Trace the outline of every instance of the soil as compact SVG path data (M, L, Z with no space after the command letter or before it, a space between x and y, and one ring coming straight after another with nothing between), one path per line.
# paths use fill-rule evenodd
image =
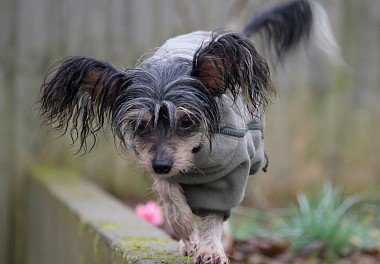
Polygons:
M358 251L338 259L334 258L327 258L324 255L325 245L318 242L311 244L297 252L291 249L289 245L285 244L272 244L260 239L254 238L246 241L234 241L229 252L231 263L242 264L285 264L290 263L294 264L309 263L327 263L350 264L371 264L380 263L380 250L364 251Z

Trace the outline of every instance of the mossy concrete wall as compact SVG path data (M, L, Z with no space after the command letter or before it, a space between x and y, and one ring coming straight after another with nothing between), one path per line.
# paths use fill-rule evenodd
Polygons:
M177 243L170 238L163 232L137 217L134 212L92 183L86 181L67 171L40 167L33 169L28 180L27 215L26 223L27 229L26 254L26 263L45 264L106 263L187 263L191 260L177 255Z

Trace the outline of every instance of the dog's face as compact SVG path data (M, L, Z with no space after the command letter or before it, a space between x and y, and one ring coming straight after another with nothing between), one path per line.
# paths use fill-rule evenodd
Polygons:
M183 108L176 108L176 115L175 120L170 120L165 109L160 113L156 125L154 122L155 116L151 114L146 115L137 128L131 140L133 147L138 158L139 163L143 169L154 177L159 178L166 178L181 172L186 172L193 164L193 157L195 153L199 151L201 143L205 135L204 133L205 129L200 121L196 120L196 117ZM176 123L173 128L170 128L171 121Z
M127 142L135 150L139 163L144 170L156 178L166 178L179 173L187 171L192 165L193 157L200 147L201 141L208 135L208 131L216 129L218 118L218 111L215 99L208 91L201 81L191 75L192 67L192 62L181 59L175 59L168 61L152 61L138 69L133 69L133 82L115 104L115 110L113 118L113 125L116 134L123 142Z
M269 78L269 70L265 61L256 51L252 43L241 34L230 32L217 32L197 50L192 60L175 57L163 58L152 57L139 67L125 70L119 70L107 63L87 57L74 57L63 62L52 78L43 85L41 101L42 105L42 114L47 122L58 125L55 127L66 132L71 119L72 123L71 135L74 142L79 138L81 148L86 149L86 138L90 135L94 136L103 125L106 117L110 120L110 124L115 135L124 147L131 146L136 152L139 162L143 169L155 177L164 178L186 171L192 166L195 153L200 149L202 140L211 137L219 128L219 111L217 101L219 96L228 91L235 97L240 96L245 100L248 110L252 113L266 105L268 93L275 92Z

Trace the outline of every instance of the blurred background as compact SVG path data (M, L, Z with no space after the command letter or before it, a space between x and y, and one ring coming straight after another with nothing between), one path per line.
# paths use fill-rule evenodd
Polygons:
M108 61L117 66L133 67L140 56L150 50L161 45L167 38L197 30L210 30L227 27L240 28L253 12L278 1L256 0L208 0L186 1L164 0L106 0L0 0L0 169L0 250L4 251L4 243L12 244L13 235L22 219L14 216L22 214L21 207L28 168L37 163L71 168L101 185L105 189L131 205L153 198L151 190L151 180L136 167L133 155L129 157L122 156L115 150L113 136L105 129L95 147L90 153L83 156L75 155L76 147L69 148L70 141L68 137L57 138L57 132L48 133L48 127L41 125L36 104L41 84L48 68L57 61L67 56L80 55L91 56ZM301 54L295 54L291 63L272 71L272 77L278 89L279 93L267 110L265 143L270 162L268 173L260 173L251 177L244 205L265 208L275 208L283 206L295 199L297 192L318 190L324 181L330 181L339 186L348 194L357 193L377 194L380 184L380 0L325 0L321 2L330 16L332 26L346 65L334 66L316 55L307 58Z

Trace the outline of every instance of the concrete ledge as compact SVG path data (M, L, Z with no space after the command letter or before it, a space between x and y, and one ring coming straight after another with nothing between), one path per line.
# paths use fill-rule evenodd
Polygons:
M137 217L134 212L108 194L101 190L95 185L80 178L68 171L42 167L32 169L28 180L27 215L26 224L27 228L26 255L27 263L54 264L96 263L191 263L191 259L177 255L177 243L170 238L163 232Z

